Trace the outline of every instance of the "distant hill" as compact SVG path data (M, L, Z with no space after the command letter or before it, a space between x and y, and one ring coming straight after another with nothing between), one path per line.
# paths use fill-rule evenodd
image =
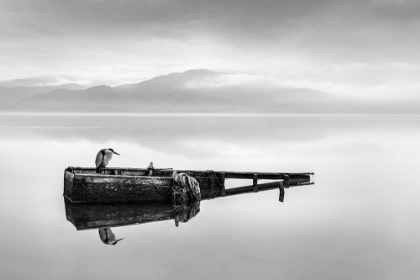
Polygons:
M30 111L80 111L104 112L111 111L124 111L129 103L129 100L116 89L108 86L97 86L82 90L57 89L53 91L33 96L19 100L12 105L16 108L23 108Z
M73 83L69 83L71 84L66 84L54 86L14 86L12 87L0 86L0 104L17 101L18 100L34 96L44 93L50 92L54 90L61 89L76 90L80 89L84 89L87 87ZM3 84L7 84L4 81Z
M64 85L53 88L46 87L40 88L25 88L21 87L9 88L0 87L0 110L6 111L65 112L126 112L149 113L294 113L298 114L329 113L365 114L376 113L410 113L417 112L420 107L416 104L377 102L346 98L333 94L305 88L282 88L270 86L253 85L241 83L222 83L226 77L235 77L231 74L221 73L200 69L160 76L143 82L115 87L99 86L83 89L78 85Z

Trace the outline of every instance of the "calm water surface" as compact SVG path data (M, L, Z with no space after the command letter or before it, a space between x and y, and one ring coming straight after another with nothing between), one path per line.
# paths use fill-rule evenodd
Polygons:
M418 180L420 147L420 117L172 117L42 116L4 116L0 117L0 189L0 221L2 226L0 249L0 279L300 279L415 279L419 273L420 227L418 222L420 191ZM287 189L284 203L278 202L278 190L203 201L197 217L175 228L174 220L113 228L114 235L124 239L115 246L103 245L96 230L77 231L66 219L63 197L63 171L68 166L93 166L97 150L112 147L122 155L112 159L109 166L130 167L147 167L152 160L156 167L172 167L176 169L247 171L315 172L315 185ZM228 180L228 186L251 183Z

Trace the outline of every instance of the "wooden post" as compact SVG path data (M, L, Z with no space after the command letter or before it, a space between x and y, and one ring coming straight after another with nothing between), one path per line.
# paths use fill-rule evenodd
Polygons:
M209 188L208 186L209 197L210 197L212 189L212 181L210 175L208 177L208 182Z
M279 182L279 191L280 189L279 201L282 202L284 201L284 197L285 193L283 182Z
M150 164L148 168L149 171L148 176L153 176L153 162L150 162Z
M290 176L285 174L284 176L283 174L284 186L285 188L289 188L290 182Z
M253 180L254 192L258 192L258 174L253 174Z
M226 176L225 172L221 172L221 195L223 198L226 194L225 193L225 174Z

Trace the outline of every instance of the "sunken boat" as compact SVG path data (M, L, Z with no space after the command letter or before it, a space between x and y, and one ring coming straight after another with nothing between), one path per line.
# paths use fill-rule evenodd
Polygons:
M154 168L152 162L148 168L106 168L98 175L95 168L77 167L69 167L65 169L64 176L64 197L71 203L108 203L169 202L173 201L174 174L184 173L194 178L199 183L199 187L201 194L201 199L208 199L217 197L221 197L250 192L256 192L274 189L280 189L280 202L284 196L284 189L296 186L313 184L311 180L312 173L308 172L304 173L249 172L218 171L208 170L203 171L191 170L175 170L171 168ZM225 188L225 179L251 179L254 184L236 188ZM273 182L259 184L257 180L273 180Z

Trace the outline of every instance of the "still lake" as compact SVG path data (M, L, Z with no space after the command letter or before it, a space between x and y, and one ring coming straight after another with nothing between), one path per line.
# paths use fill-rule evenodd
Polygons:
M420 272L420 225L418 219L420 212L419 164L420 158L420 116L169 116L132 115L118 116L84 115L0 115L0 220L1 228L0 257L0 279L306 279L416 279ZM63 191L63 172L67 166L94 166L96 153L103 148L112 148L122 155L113 157L108 166L146 168L152 161L156 168L171 167L175 169L281 172L314 172L314 185L286 189L284 204L278 201L279 191L275 190L202 201L200 214L177 228L173 220L112 228L117 238L125 238L115 246L103 245L97 229L78 231L66 218ZM227 180L227 186L250 185L250 181Z

